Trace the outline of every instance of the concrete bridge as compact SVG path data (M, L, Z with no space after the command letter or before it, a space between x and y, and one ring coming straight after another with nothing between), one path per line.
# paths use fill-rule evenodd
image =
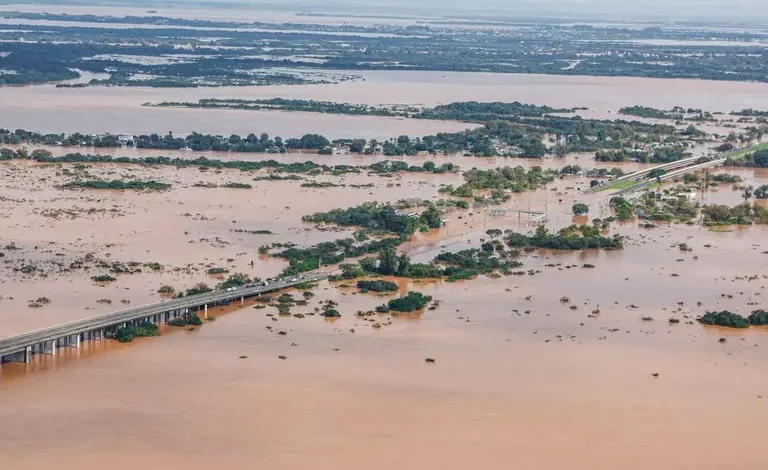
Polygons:
M726 158L720 158L699 164L685 167L665 174L659 177L658 180L662 182L676 179L689 173L693 173L718 166L722 165L726 162ZM641 182L629 188L626 188L615 193L615 195L620 195L632 193L640 191L657 182L657 180Z
M229 290L222 290L165 301L75 321L27 333L0 339L0 362L28 362L33 354L44 354L55 355L58 347L79 347L82 341L100 341L121 327L145 321L158 324L183 315L194 309L201 309L207 314L208 307L238 300L242 302L246 298L280 290L303 283L323 280L329 276L325 272L277 280L267 285L257 285L243 286Z
M648 177L650 173L656 170L663 170L668 173L675 170L684 169L692 165L697 166L695 162L704 157L698 156L696 157L691 157L672 162L651 167L616 178L606 183L588 189L583 192L587 193L591 193L599 191L603 189L607 186L611 186L621 182L630 181L638 182L643 179Z

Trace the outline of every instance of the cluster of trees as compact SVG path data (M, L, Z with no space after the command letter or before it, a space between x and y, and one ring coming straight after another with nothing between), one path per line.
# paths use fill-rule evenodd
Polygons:
M394 110L390 108L373 106L310 100L287 99L279 98L247 100L248 99L226 99L210 98L200 100L196 102L162 102L153 104L149 106L165 107L204 108L250 110L271 110L333 114L383 116L392 117L399 116L406 117L411 115L407 112Z
M628 200L620 196L615 196L610 199L609 204L612 209L616 215L616 218L621 221L625 221L633 218L634 215L632 203Z
M472 169L463 173L464 184L456 188L449 186L441 190L455 196L464 197L473 197L476 190L483 190L521 192L528 190L535 190L548 183L552 182L558 173L552 170L544 170L540 167L536 166L526 169L520 165L516 167L506 167L488 170Z
M652 150L629 150L625 149L613 150L605 150L597 151L595 155L595 160L599 162L618 162L637 161L645 163L668 163L680 160L692 155L681 145L665 145L667 146L658 147Z
M453 120L469 122L486 122L495 120L514 119L520 117L540 117L553 113L572 113L581 108L556 108L514 102L510 103L498 102L483 103L474 101L466 102L457 102L424 109L374 106L323 101L276 98L251 100L243 99L212 99L201 99L196 102L162 102L149 105L160 107L216 108L250 110L277 110L352 115L365 115L440 120Z
M181 327L188 326L199 326L203 324L203 322L197 314L196 312L189 311L176 318L169 320L168 323L169 326Z
M280 137L270 138L268 134L262 134L258 136L252 133L244 137L233 135L227 137L194 132L182 138L175 137L170 132L163 136L156 134L134 136L131 140L126 141L126 145L138 148L177 150L187 148L196 151L215 151L284 153L288 150L294 149L313 150L319 150L330 147L331 143L326 137L315 134L307 134L299 138L292 138L284 140Z
M735 111L729 114L736 116L759 117L768 117L768 111L755 110L751 108L746 109L742 109L741 111Z
M406 313L421 310L426 307L427 304L432 301L432 297L418 292L409 291L405 296L395 299L390 300L387 304L377 307L375 311L382 313L390 312L390 311Z
M75 180L59 186L65 189L85 189L108 190L133 190L140 191L144 190L159 191L163 191L171 188L170 184L160 182L152 180L148 181L132 180L127 181L119 180L113 180L109 181L103 180Z
M442 276L447 277L449 282L466 279L470 279L481 274L491 274L499 271L503 274L510 274L512 269L518 268L522 266L521 262L514 260L501 259L493 254L497 251L503 251L503 245L500 243L486 243L481 250L474 249L466 250L455 253L440 253L435 260L438 264L443 265Z
M421 166L411 165L402 161L396 161L384 160L373 163L367 167L374 173L383 173L381 174L392 173L402 171L419 173L420 172L428 172L436 174L451 173L459 171L459 166L452 163L445 163L439 166L431 161L424 162Z
M587 204L581 203L577 203L572 206L572 213L575 215L583 215L588 214L589 210L589 206Z
M482 249L470 249L461 251L457 253L443 253L437 256L433 263L412 263L409 257L405 253L398 255L395 247L385 247L379 251L377 258L371 257L364 258L357 264L341 264L342 273L339 279L352 279L373 274L397 276L415 279L436 278L446 278L450 282L465 279L470 279L482 274L490 275L495 273L510 274L512 269L520 268L523 264L513 259L507 259L510 253L504 252L503 244L498 242L484 244ZM357 286L367 285L367 281L360 281ZM396 291L396 284L392 284L391 289ZM510 252L513 257L520 253Z
M753 223L764 224L768 224L768 209L758 204L753 205L746 202L731 208L725 205L709 205L700 210L704 216L704 221L705 225L749 225Z
M409 165L403 162L385 160L373 163L367 166L337 165L319 164L311 161L291 163L286 163L273 160L252 161L248 160L232 160L224 161L200 156L194 159L161 157L145 157L141 158L121 157L115 157L107 155L72 153L54 157L49 151L40 149L29 152L25 149L17 149L1 148L0 153L0 160L29 159L42 163L114 163L159 166L170 166L180 168L236 169L242 171L257 171L267 169L288 173L316 174L325 173L337 175L348 173L360 173L365 170L369 170L375 173L392 173L400 171L441 173L458 171L459 167L451 163L442 164L438 166L432 161L423 162L422 166ZM271 175L264 178L271 179L297 179L298 177L289 176L283 177Z
M106 148L123 146L120 136L108 134L101 135L76 133L68 134L63 133L55 134L46 134L20 129L13 130L5 129L0 129L0 143L16 145L21 144L69 146L78 146L101 147Z
M660 119L667 119L679 121L687 120L690 121L712 121L714 118L712 113L706 112L700 109L688 108L688 109L676 106L669 110L662 110L644 106L633 106L629 107L624 107L619 110L620 114L630 115L647 118ZM694 132L695 128L689 126L688 133ZM687 118L686 115L694 115Z
M419 227L438 228L443 224L439 209L435 206L431 205L419 215L411 214L398 211L389 204L381 204L374 201L357 206L344 209L337 209L324 213L317 213L303 217L302 221L317 223L332 223L343 226L354 226L361 227L371 230L388 232L402 236L406 236L415 232Z
M674 221L690 221L697 217L698 213L698 206L683 195L662 197L662 195L651 191L646 192L632 204L632 211L637 214L639 218L644 220L663 221L669 222Z
M556 113L572 113L581 108L555 108L521 103L516 101L511 103L499 102L481 102L472 101L468 102L456 102L425 109L413 117L428 119L455 120L473 122L484 122L521 117L541 117L547 114Z
M752 312L750 316L746 318L738 314L723 309L723 311L709 311L697 320L703 324L742 329L752 326L761 326L768 325L768 311L762 310L756 310Z
M630 106L620 108L619 112L620 114L636 116L645 118L662 119L682 119L685 112L684 108L676 107L670 110L663 110L645 106Z
M329 242L325 242L310 246L306 248L290 247L274 255L288 260L289 266L283 270L283 276L289 276L317 269L323 264L339 264L346 258L352 258L368 254L377 253L388 247L394 248L403 242L405 238L389 238L361 243L353 238L349 238Z
M725 165L736 166L740 166L762 168L768 168L768 150L759 150L734 159L728 159Z
M111 147L130 146L153 149L178 150L282 153L291 150L313 150L323 154L332 153L332 144L349 146L349 152L371 154L381 151L386 156L415 155L422 153L462 153L480 156L494 157L499 155L519 157L540 158L551 152L562 156L568 151L595 151L609 149L621 151L617 154L606 154L599 157L623 162L622 149L646 142L669 139L677 133L675 127L623 121L586 120L579 117L562 117L546 115L539 117L510 117L485 121L482 127L455 133L447 133L415 138L404 135L385 141L358 139L340 139L333 142L321 135L307 134L299 138L271 137L265 134L232 135L228 137L194 132L184 137L176 137L170 132L164 135L155 133L124 138L115 135L71 134L43 134L21 130L12 131L0 129L0 143L16 144L25 143L50 145ZM645 160L671 161L677 146L661 147ZM553 109L528 105L496 103L473 103L478 107L510 106L515 109L520 106L524 109ZM555 135L558 143L549 151L542 141L549 135ZM466 102L446 106L466 106Z
M153 323L146 321L141 321L134 324L121 327L116 330L114 337L118 342L125 343L130 342L137 337L144 337L159 336L158 327Z
M381 292L396 292L399 288L398 284L393 282L382 280L362 280L357 282L357 287L362 291L366 292L368 291L380 293Z
M542 248L558 250L610 249L621 249L623 245L621 236L606 237L602 236L600 228L583 225L579 226L573 225L563 229L556 233L552 233L543 225L539 225L532 236L513 232L507 235L506 240L508 246L516 248Z

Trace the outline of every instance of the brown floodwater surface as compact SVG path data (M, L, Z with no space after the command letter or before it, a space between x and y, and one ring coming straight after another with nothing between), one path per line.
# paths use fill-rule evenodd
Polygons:
M331 138L389 138L404 134L415 136L462 130L470 126L463 123L362 116L348 116L287 112L142 107L142 103L166 101L196 101L203 98L261 99L275 97L369 104L399 104L431 106L458 101L515 101L560 107L589 107L582 115L591 118L616 118L619 108L638 104L665 109L681 106L726 112L747 108L768 109L768 84L693 80L671 80L638 78L412 71L343 71L365 79L334 84L291 86L192 88L91 87L62 89L49 85L22 87L0 87L0 98L4 111L0 119L0 127L19 128L48 132L106 132L132 134L171 131L180 135L195 131L224 135L267 132L271 135L290 137L317 132Z
M209 310L216 319L192 331L164 327L161 336L124 344L108 341L61 349L56 357L34 355L31 363L0 366L0 470L76 469L107 464L112 469L340 469L703 470L756 470L768 467L763 441L768 429L768 329L731 330L705 327L694 320L706 311L727 309L744 315L767 306L768 226L757 226L711 231L699 225L660 224L649 230L635 222L611 224L610 233L626 236L624 250L566 253L543 250L521 254L519 275L459 282L401 281L397 294L362 294L352 286L321 282L306 306L293 306L294 316L279 316L275 307L256 308L252 301ZM301 188L302 181L253 181L264 172L106 164L80 166L13 161L0 165L0 337L161 300L157 288L166 284L180 289L221 280L205 273L212 266L261 277L275 276L287 262L257 254L259 246L286 241L304 246L350 236L351 230L301 223L302 215L374 201L391 202L406 198L437 200L439 186L462 183L461 174L400 174L390 177L362 174L302 176L305 180L346 185L328 188ZM279 89L322 99L346 96L342 101L430 103L460 99L518 100L560 106L588 105L598 114L624 104L679 105L727 110L758 105L767 95L763 85L651 80L444 74L381 73L357 84ZM209 114L205 111L140 108L136 105L171 90L113 89L57 90L51 87L0 89L5 107L0 126L38 129L135 132L145 127L252 132L264 130L258 113ZM550 230L610 216L607 193L584 194L589 178L567 176L538 191L517 194L500 206L448 211L444 228L417 234L401 248L417 262L429 262L439 253L479 247L490 228L528 232L536 227L527 210L546 212ZM165 192L66 190L58 186L76 177L82 178L158 180L173 185ZM565 160L441 157L428 160L458 163L463 169L521 165L603 167L585 155L571 155ZM424 292L440 302L435 309L408 315L356 316L410 290ZM285 135L315 130L320 121L344 135L347 124L322 115L285 128L292 113L267 113L264 119ZM269 155L100 149L100 153L141 157L158 155L253 160L276 158ZM289 154L279 160L364 165L387 157ZM101 286L89 278L106 272L97 262L138 263L142 273L117 275L117 281ZM723 184L692 197L703 203L740 204L741 190ZM717 169L740 176L748 186L768 185L766 170ZM336 301L343 317L329 321L316 313L324 300ZM590 205L589 217L575 218L570 211L575 200ZM216 89L209 92L275 95L275 90ZM433 131L419 123L404 122L410 134ZM232 182L252 184L252 189L209 188ZM28 306L42 296L51 301L38 309ZM204 97L205 89L173 93ZM78 149L50 148L57 155ZM90 270L76 267L85 258ZM246 233L266 229L273 235Z

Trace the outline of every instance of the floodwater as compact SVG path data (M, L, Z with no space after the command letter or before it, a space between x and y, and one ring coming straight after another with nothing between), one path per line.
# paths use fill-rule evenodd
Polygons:
M0 100L4 107L0 127L21 128L46 132L81 132L134 134L171 131L180 135L194 131L218 134L266 133L288 137L317 132L331 138L388 138L403 134L415 136L462 130L470 126L464 123L431 121L365 116L346 116L292 112L163 108L142 107L142 103L168 101L196 101L203 98L258 99L277 97L354 103L419 105L428 106L459 101L514 101L559 107L589 107L582 115L591 118L617 118L620 107L640 104L663 109L679 106L726 112L747 108L768 109L768 84L750 83L608 77L558 76L514 74L429 72L413 71L334 71L359 76L364 80L318 85L174 89L119 87L56 88L52 85L0 88Z
M372 322L354 315L392 297L356 293L356 289L321 283L309 305L293 312L310 314L322 299L336 300L343 317L333 322L309 314L303 318L267 316L274 308L255 310L252 304L213 309L216 320L195 331L164 329L163 336L123 345L108 342L61 350L56 359L37 355L31 365L5 364L0 371L0 463L5 469L38 469L53 461L64 470L96 465L108 458L112 469L134 469L138 455L146 468L309 469L361 468L458 469L470 466L493 469L758 469L766 465L761 436L768 432L768 377L764 360L768 330L731 331L703 327L692 320L705 310L726 309L744 312L763 302L768 229L762 226L721 233L672 224L647 231L633 223L612 228L630 238L623 251L560 254L541 251L520 257L531 274L455 283L403 282L399 294L417 289L441 301L437 309L400 317L376 316ZM342 236L300 223L300 215L369 200L392 201L405 197L434 198L439 184L456 184L460 175L402 175L392 178L351 175L313 179L348 184L374 183L374 188L301 189L298 182L255 182L252 190L198 188L193 183L250 182L254 174L96 164L85 170L95 177L127 175L170 182L175 188L162 194L55 190L74 166L4 163L2 173L0 246L14 242L20 250L5 249L6 259L34 261L48 277L22 275L2 267L2 335L122 308L121 298L136 304L159 300L154 291L162 284L185 286L208 278L204 267L215 264L262 277L278 272L283 262L257 258L255 248L273 239L308 244ZM554 229L574 222L569 210L575 197L590 203L592 217L608 215L600 206L602 195L577 196L588 180L568 177L544 190L517 196L502 207L510 211L498 218L478 209L449 213L446 228L417 236L407 248L418 262L433 258L444 244L451 251L477 246L485 228L529 230L534 226L514 209L546 209ZM110 286L100 287L87 280L92 273L55 271L50 260L68 261L89 252L112 261L161 262L164 272L123 275ZM723 186L707 196L735 205L741 194ZM737 170L748 185L768 182L765 171ZM27 300L45 295L52 303L36 310L26 307ZM231 229L272 229L274 236L235 234ZM116 209L115 213L91 213L89 207ZM52 209L67 209L77 216L53 215ZM693 252L681 252L675 244L685 241Z
M111 341L62 350L57 357L35 356L32 363L0 366L0 469L25 470L109 465L113 469L254 469L387 469L686 470L756 470L768 466L762 437L768 432L768 330L757 328L736 331L702 327L694 319L708 310L728 309L743 314L765 306L768 227L762 226L715 231L672 223L647 230L629 222L610 229L628 237L624 251L571 253L535 252L522 254L524 275L454 283L401 281L400 294L416 289L441 301L438 308L413 315L358 318L354 312L369 310L392 297L356 293L356 289L322 282L307 306L293 309L306 317L278 317L274 308L254 309L252 303L213 309L215 320L194 331L164 329L163 336L121 345ZM301 187L301 181L252 181L259 173L105 164L86 167L7 162L0 166L0 337L160 300L157 289L167 284L182 290L198 282L217 283L206 271L214 266L265 278L279 273L285 262L256 255L259 246L276 242L312 244L348 236L352 231L301 223L301 216L369 201L393 202L405 198L438 199L440 185L461 183L461 175L402 174L391 178L364 175L302 177L347 186L319 189ZM315 131L333 137L387 137L463 129L466 124L271 112L145 108L142 102L212 97L253 98L276 96L377 104L434 104L471 99L589 107L588 115L613 117L620 106L637 104L665 108L676 105L726 111L748 107L768 109L768 85L677 80L412 72L370 72L363 81L331 85L180 90L129 88L57 89L51 86L0 88L0 126L44 131L140 133L155 131L232 133L265 132L286 137ZM534 230L526 210L546 211L551 230L608 215L608 194L581 195L590 181L577 177L558 180L541 191L518 194L501 207L449 211L445 227L417 236L402 248L424 263L443 251L478 247L487 229ZM247 160L275 159L361 165L388 158L380 156L273 155L99 149L100 153L134 156L162 155ZM56 188L72 178L64 170L89 178L158 180L174 185L168 192L71 191ZM441 157L428 160L457 162L463 169L521 165L604 167L583 154L560 160ZM142 273L120 275L115 283L99 286L89 279L107 269L69 267L91 257L105 262L140 263ZM723 185L696 197L706 203L741 203L741 191ZM343 317L333 322L312 314L320 300L336 300ZM723 169L756 186L768 183L766 170ZM590 217L574 218L570 211L575 200L590 204ZM252 189L198 187L248 182ZM39 309L28 305L42 296L51 300ZM142 264L162 263L159 273ZM269 229L273 236L244 233ZM57 154L82 149L51 148ZM694 251L680 251L682 241Z

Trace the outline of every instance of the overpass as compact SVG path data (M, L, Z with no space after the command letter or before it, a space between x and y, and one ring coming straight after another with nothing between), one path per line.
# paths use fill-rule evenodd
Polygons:
M202 309L207 316L208 306L218 305L236 300L243 302L245 298L276 291L307 282L313 282L325 279L329 276L325 273L316 273L307 275L281 279L267 285L249 285L164 301L79 320L6 338L0 339L0 362L28 362L33 354L44 354L55 355L58 347L80 347L81 341L92 340L99 341L121 327L140 322L149 322L159 324L184 315L193 309Z
M726 158L720 158L699 164L686 167L666 174L658 177L658 180L646 181L617 192L616 195L621 195L636 192L642 190L651 185L659 181L663 182L678 178L688 173L692 173L725 164Z
M702 158L700 155L696 157L691 157L672 162L651 167L616 178L606 183L585 190L585 193L590 193L599 191L608 186L627 181L639 181L644 178L648 177L649 174L655 170L663 170L668 172L689 166L696 163L696 161Z

